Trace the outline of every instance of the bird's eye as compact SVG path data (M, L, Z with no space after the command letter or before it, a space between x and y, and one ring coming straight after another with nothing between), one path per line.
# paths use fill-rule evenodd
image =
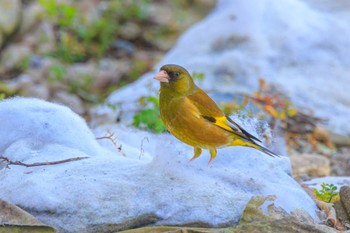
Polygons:
M180 75L180 73L178 72L174 72L174 76L177 77L181 76Z

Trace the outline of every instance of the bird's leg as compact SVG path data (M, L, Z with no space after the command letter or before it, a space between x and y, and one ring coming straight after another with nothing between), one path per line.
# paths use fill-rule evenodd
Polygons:
M202 152L202 149L198 147L194 147L194 156L189 160L192 161L200 156Z
M212 162L216 156L217 152L218 151L214 148L211 148L209 149L211 157L208 163L208 166L211 166Z

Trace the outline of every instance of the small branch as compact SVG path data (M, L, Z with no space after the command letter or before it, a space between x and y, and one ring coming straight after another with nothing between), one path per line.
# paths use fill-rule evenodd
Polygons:
M2 156L0 156L0 160L6 161L8 163L7 166L10 165L16 165L28 167L43 166L49 165L53 165L60 164L68 162L76 161L88 158L90 157L77 157L63 160L48 162L38 162L30 164L21 162L19 161L13 161L6 157Z
M97 137L96 140L108 139L109 140L113 143L113 145L117 147L117 145L116 141L117 137L115 135L114 137L114 132L112 132L108 130L107 133L107 135L101 137Z
M122 153L123 156L126 156L124 152L122 150L122 145L118 146L116 141L117 137L117 136L114 135L114 132L111 132L109 129L107 132L107 135L101 137L97 137L96 140L100 140L105 139L110 140L116 148L117 148L118 152Z
M144 151L143 146L144 140L147 140L148 143L149 141L148 137L144 137L141 142L140 153L139 159L141 159L142 155L143 157Z

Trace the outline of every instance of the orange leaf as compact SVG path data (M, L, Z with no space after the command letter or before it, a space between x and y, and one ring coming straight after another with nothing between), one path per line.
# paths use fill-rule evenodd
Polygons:
M278 118L279 114L278 112L273 106L269 105L265 105L264 108L265 111L273 117L276 118Z

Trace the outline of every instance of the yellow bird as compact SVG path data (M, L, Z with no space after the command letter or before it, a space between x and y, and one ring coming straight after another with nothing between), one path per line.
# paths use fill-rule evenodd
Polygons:
M194 155L191 160L198 158L201 154L203 149L209 149L211 157L208 164L211 164L217 153L217 148L221 148L231 146L244 146L253 148L263 152L273 157L278 155L257 143L261 141L249 133L222 112L213 100L202 90L196 85L187 70L178 65L170 64L161 67L159 72L154 78L160 82L160 115L168 131L178 139L194 148Z

